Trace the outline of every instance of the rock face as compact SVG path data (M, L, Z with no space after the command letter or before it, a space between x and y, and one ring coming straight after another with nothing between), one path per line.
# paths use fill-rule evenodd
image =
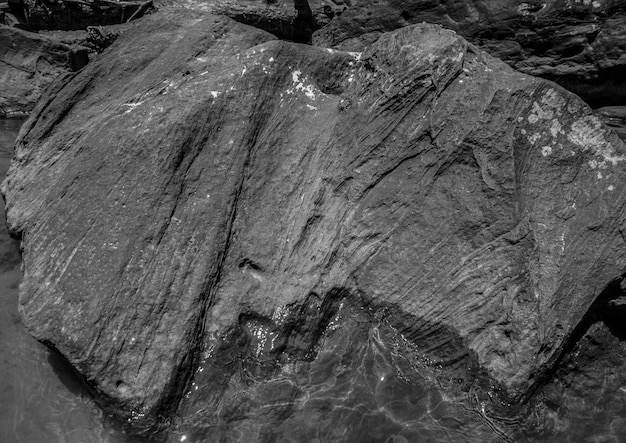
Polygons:
M315 44L347 50L358 51L375 41L383 33L414 23L437 23L454 30L493 55L501 58L520 71L554 80L578 94L594 107L623 104L626 100L626 61L623 56L626 51L626 4L618 0L547 0L542 2L513 0L454 0L394 1L357 0L352 2L345 12L315 34L313 40Z
M302 418L324 408L308 401L309 387L332 379L339 390L342 374L382 382L395 373L395 392L408 392L404 381L417 377L419 364L448 371L468 390L476 384L504 401L518 402L530 397L572 342L589 306L625 275L626 148L576 96L549 82L520 74L439 26L422 24L385 34L358 54L277 41L271 35L225 18L169 14L150 15L124 34L96 60L76 74L66 74L52 85L23 128L9 175L3 185L10 231L22 241L24 268L19 309L31 334L59 350L93 387L108 411L130 422L136 433L149 433L169 425L179 405L179 430L189 425L216 438L264 439L269 424ZM414 392L405 399L410 407L430 412L435 406L410 403L420 396ZM348 357L362 361L355 373L344 372ZM358 438L359 425L340 435ZM268 400L268 386L275 386L280 394ZM359 412L359 401L343 410ZM334 369L320 373L326 361ZM250 401L262 397L272 405Z
M0 25L0 82L3 86L0 90L0 116L13 115L22 115L30 112L46 87L60 74L75 71L86 65L88 61L87 49L60 43L52 38L31 33L18 29Z
M605 123L615 131L622 140L626 140L626 106L614 106L612 107L606 107L600 108L595 110L594 113L603 119Z

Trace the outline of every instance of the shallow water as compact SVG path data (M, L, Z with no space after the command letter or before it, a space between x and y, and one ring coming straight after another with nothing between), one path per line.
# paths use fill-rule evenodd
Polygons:
M24 330L17 312L19 282L21 277L19 248L16 241L10 238L3 221L0 226L0 443L89 443L93 442L112 443L117 439L102 426L101 414L85 390L75 378L47 348L35 340ZM19 119L0 119L0 177L4 178L13 153L13 144L23 120ZM4 203L0 200L0 217L4 220Z

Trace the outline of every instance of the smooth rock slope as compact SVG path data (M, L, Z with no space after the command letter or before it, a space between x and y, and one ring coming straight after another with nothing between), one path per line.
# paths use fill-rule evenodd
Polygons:
M24 264L19 310L31 334L59 350L94 389L108 411L128 421L138 434L168 427L182 401L179 415L233 417L246 426L251 406L232 392L257 391L279 376L290 377L318 363L331 343L348 352L367 343L386 348L373 332L381 320L430 364L459 374L464 383L493 389L502 401L518 402L531 396L560 358L593 301L625 274L625 146L595 115L579 98L550 82L520 74L440 26L421 24L385 34L358 54L277 41L271 35L225 18L169 13L146 17L79 73L64 75L49 89L23 129L9 175L3 185L10 231L21 240ZM294 404L303 391L290 381L281 391ZM217 435L231 435L210 420L197 424ZM293 408L261 421L284 420ZM263 435L246 427L248 441ZM367 322L370 333L358 330Z

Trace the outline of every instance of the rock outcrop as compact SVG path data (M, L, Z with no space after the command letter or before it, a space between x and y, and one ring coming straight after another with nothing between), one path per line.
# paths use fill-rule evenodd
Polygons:
M328 391L352 402L332 413L358 413L365 409L360 380L375 386L368 400L409 391L401 403L431 420L454 406L410 389L427 369L449 375L459 391L483 391L478 416L500 401L519 403L530 397L576 338L590 305L625 275L626 147L579 98L550 82L521 74L440 26L423 24L384 34L359 54L277 41L272 35L225 18L156 13L142 20L82 71L64 75L52 85L23 128L9 175L3 185L10 231L21 240L24 264L19 311L32 335L59 350L96 391L107 411L123 419L140 435L170 427L218 438L255 441L288 431L276 424L292 421L293 438L356 438L369 429L356 419L354 427L332 414L339 429L321 425L313 432L306 417L326 418ZM437 435L405 426L393 408L373 408L390 434L435 440Z
M11 19L16 25L32 31L43 30L84 30L90 26L117 25L125 23L140 17L147 12L153 10L152 0L139 1L125 0L120 1L100 0L86 1L66 0L9 0Z
M540 1L500 0L496 1L478 0L449 0L409 1L397 0L386 2L371 0L348 1L346 11L314 34L314 44L347 50L358 51L375 41L381 34L410 24L423 22L436 23L454 30L492 55L501 58L520 71L554 80L579 95L593 106L623 105L626 101L626 61L623 56L626 51L626 3L616 0L550 0Z
M0 90L0 116L24 115L31 111L45 88L60 74L76 71L86 65L88 61L88 52L86 48L74 45L63 44L50 37L35 34L15 28L0 25L0 82L2 86Z

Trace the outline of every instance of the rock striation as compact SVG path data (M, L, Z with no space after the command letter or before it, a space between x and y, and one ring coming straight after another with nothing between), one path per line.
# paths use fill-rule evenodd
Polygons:
M168 12L147 16L80 72L63 75L50 87L21 131L11 169L2 187L10 230L21 242L24 266L19 309L26 327L37 338L60 351L94 389L106 411L130 424L132 432L145 436L171 426L183 431L190 422L200 435L253 441L271 437L267 425L292 420L303 429L315 406L303 399L313 378L340 380L341 355L364 359L356 374L384 382L391 359L405 360L399 382L416 377L418 363L453 375L465 392L477 384L496 403L520 403L530 398L576 339L589 307L624 277L626 260L625 145L579 98L551 82L521 74L442 27L422 23L382 35L360 52L347 52L278 41L270 34L221 17ZM419 396L411 394L405 402L427 412L435 407L410 403ZM332 360L333 373L317 371ZM358 427L342 435L359 438ZM270 385L281 395L268 397Z

